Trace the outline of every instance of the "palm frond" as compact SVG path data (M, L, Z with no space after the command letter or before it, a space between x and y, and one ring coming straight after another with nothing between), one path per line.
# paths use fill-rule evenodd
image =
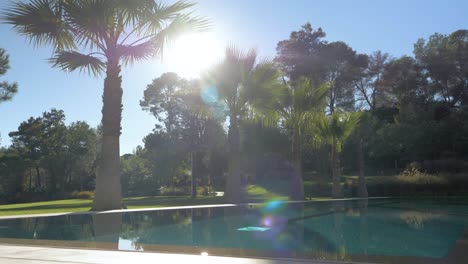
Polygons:
M276 104L278 97L282 96L282 84L280 81L280 73L277 67L272 61L265 60L256 65L249 75L244 84L245 87L250 87L247 89L243 89L241 97L245 97L248 102L250 102L257 112L270 112L275 109Z
M352 112L337 111L332 114L333 115L327 116L323 114L316 117L315 121L315 125L316 131L321 141L331 145L333 143L335 143L335 147L337 152L341 152L341 148L342 146L360 121L361 113L357 112Z
M198 31L203 31L209 28L209 23L206 19L199 17L191 17L190 15L182 14L183 15L178 15L173 19L171 23L166 26L158 32L154 34L150 37L144 37L130 44L129 46L138 45L139 42L145 39L145 42L149 42L148 43L147 47L152 47L151 52L153 56L158 55L164 56L163 55L165 47L173 42L176 38L182 34L189 32Z
M143 13L146 17L142 18L145 23L141 24L140 30L145 29L147 32L147 34L157 34L161 30L162 30L167 22L177 18L182 12L194 6L196 4L184 1L178 1L169 5L161 3L157 4L158 3L154 4L153 8L147 10L148 12Z
M243 80L247 79L247 75L253 70L255 65L257 61L257 53L256 49L250 49L246 52L240 49L233 45L229 45L225 51L225 59L224 63L227 71L233 74L232 78L238 80Z
M151 12L158 4L153 0L141 0L137 1L119 0L114 0L114 5L120 7L116 11L116 17L121 23L122 29L129 27L134 28L141 24L139 21L144 14L152 13Z
M48 60L54 65L52 66L59 68L64 71L71 71L78 70L90 73L97 76L103 71L105 67L105 63L100 59L91 55L82 54L78 52L74 51L60 51L55 54L56 55Z
M25 36L36 46L51 44L55 48L59 50L75 48L74 38L70 32L68 24L63 19L61 9L63 1L45 0L32 0L28 3L21 2L13 3L2 13L2 22L13 26L14 30L20 34Z
M131 45L117 45L117 49L121 59L124 65L132 64L137 61L148 59L155 57L160 49L161 48L155 45L159 44L154 42L150 40L137 45L129 46Z
M106 50L106 41L110 43L115 32L115 18L117 14L118 7L116 6L114 1L98 0L93 0L91 1L65 1L63 7L65 10L65 20L73 32L75 41L81 45L87 46L91 49L98 47L102 50Z

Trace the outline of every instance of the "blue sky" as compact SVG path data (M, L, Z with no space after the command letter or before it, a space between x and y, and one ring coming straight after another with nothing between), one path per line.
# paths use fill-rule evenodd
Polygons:
M277 42L287 38L291 31L299 29L304 23L309 22L315 27L323 27L329 41L342 40L361 53L369 53L379 49L396 57L406 54L411 55L414 44L418 38L426 38L435 32L447 34L461 28L468 29L468 1L455 0L423 1L394 0L390 1L354 0L288 0L199 0L195 13L210 18L214 25L210 34L215 37L221 45L233 44L246 49L252 47L257 48L262 57L274 57ZM19 85L19 92L12 101L0 104L0 121L1 145L5 146L10 144L8 133L17 129L20 123L32 116L39 116L43 112L53 108L64 109L68 123L83 120L94 126L98 125L101 119L101 101L103 80L78 73L65 73L51 67L46 60L52 54L49 48L35 48L24 38L17 35L6 25L0 25L0 47L5 48L10 55L11 70L4 76L0 80L17 81ZM140 108L139 103L146 85L166 71L177 70L168 66L168 62L153 60L137 64L123 69L123 103L124 107L122 124L121 153L130 153L154 127L155 119ZM0 0L0 9L5 7L8 1Z

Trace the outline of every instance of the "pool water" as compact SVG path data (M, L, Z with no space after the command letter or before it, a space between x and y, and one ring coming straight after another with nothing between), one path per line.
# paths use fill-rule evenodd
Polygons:
M385 199L283 203L275 200L262 205L234 206L205 208L94 214L76 214L60 216L11 219L0 220L0 243L96 248L104 249L170 252L197 254L204 252L213 255L268 257L356 261L383 263L468 263L468 200L459 198L443 199L423 199L410 200L396 199Z

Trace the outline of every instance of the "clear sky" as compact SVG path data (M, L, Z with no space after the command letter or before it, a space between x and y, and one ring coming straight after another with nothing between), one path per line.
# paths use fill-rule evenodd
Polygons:
M327 34L327 41L342 40L361 53L369 53L379 49L394 56L411 55L414 44L418 38L426 38L435 32L447 34L458 29L468 29L468 1L456 0L391 0L386 1L364 0L200 0L196 8L196 14L211 18L214 27L210 33L211 39L216 39L216 45L234 44L242 48L256 47L262 57L274 57L277 42L287 38L291 31L299 29L304 23L309 22L315 27L322 27ZM54 107L65 111L67 123L83 120L96 127L99 123L101 116L103 80L78 73L65 73L51 67L45 60L51 55L51 50L46 48L34 48L22 37L17 35L6 25L0 25L0 47L5 48L10 55L11 70L4 76L0 80L17 81L19 85L19 92L12 101L0 104L0 131L2 139L1 145L6 146L10 144L8 133L17 129L20 123L32 116L36 117ZM121 145L121 154L130 153L154 127L155 119L146 112L142 111L139 105L146 85L166 71L177 71L177 65L171 64L166 57L163 63L156 60L148 61L125 68L122 73L124 94ZM0 9L6 6L8 0L0 0Z

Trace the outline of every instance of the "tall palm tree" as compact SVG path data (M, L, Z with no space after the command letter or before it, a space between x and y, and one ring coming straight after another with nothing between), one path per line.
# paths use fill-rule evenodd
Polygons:
M182 32L189 30L203 30L209 26L205 19L182 13L195 4L179 1L170 5L156 3L152 0L131 1L123 0L83 0L79 1L63 0L32 0L27 3L20 2L11 4L3 13L3 22L11 25L19 34L27 37L36 45L51 45L54 50L54 56L49 60L53 65L65 71L81 70L97 75L105 71L102 116L102 156L96 181L96 190L93 207L94 210L101 210L121 208L120 164L119 143L122 107L121 66L141 60L148 59L161 54L166 43Z
M273 62L266 60L257 62L257 53L254 49L244 52L235 47L231 46L226 48L224 60L213 68L208 74L208 82L211 82L216 88L219 94L219 98L225 105L229 119L228 142L229 153L228 160L228 176L226 182L226 195L229 202L235 203L239 203L242 197L241 193L240 146L239 121L250 116L254 112L253 109L265 108L273 102L274 97L273 88L277 87L280 75Z
M317 118L316 127L319 136L317 139L323 143L330 146L330 165L332 180L333 181L332 194L333 198L343 198L343 193L342 193L338 167L338 156L342 150L342 146L360 121L360 112L352 112L335 111L332 115L328 116L322 115Z
M300 200L304 199L304 193L302 175L302 148L304 136L309 132L313 120L317 113L324 110L326 94L329 88L327 84L323 84L317 87L308 79L302 78L290 85L286 83L282 87L281 95L277 97L277 100L275 108L282 126L287 130L291 140L291 156L292 162L299 175L298 179L294 180L298 182L298 190L294 191L295 197L291 197Z

